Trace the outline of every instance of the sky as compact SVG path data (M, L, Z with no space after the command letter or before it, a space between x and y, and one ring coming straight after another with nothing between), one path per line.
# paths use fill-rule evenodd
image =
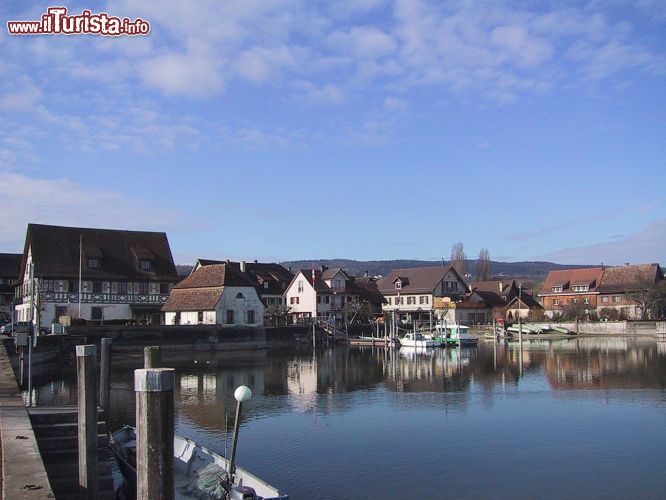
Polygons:
M264 261L319 258L382 259L448 259L453 244L461 240L469 258L486 246L493 261L545 260L571 264L666 262L666 4L663 0L513 1L338 0L332 3L303 0L114 0L65 3L71 15L86 9L149 22L148 36L43 35L9 36L7 20L38 20L52 3L11 1L0 4L3 27L0 33L0 252L21 252L28 222L69 226L166 231L177 264L191 263L197 258L226 258Z

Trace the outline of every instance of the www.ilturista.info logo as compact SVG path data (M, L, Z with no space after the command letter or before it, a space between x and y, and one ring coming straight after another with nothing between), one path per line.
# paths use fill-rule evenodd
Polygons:
M7 21L8 32L12 35L52 35L63 34L68 35L87 34L107 36L138 35L146 35L150 33L150 23L139 18L132 20L126 17L120 18L103 13L94 14L89 10L83 10L80 15L68 15L67 7L49 7L39 21Z

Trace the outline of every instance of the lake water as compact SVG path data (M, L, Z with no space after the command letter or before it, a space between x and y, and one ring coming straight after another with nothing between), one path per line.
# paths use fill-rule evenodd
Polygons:
M252 388L254 398L243 406L237 463L296 498L432 498L455 497L589 498L664 497L666 490L666 346L651 339L603 338L578 338L564 340L524 342L522 351L517 343L481 342L478 347L421 352L337 346L312 352L307 346L279 351L235 354L181 354L165 358L165 366L176 367L176 432L222 454L229 449L235 408L234 389L242 383ZM110 428L134 423L133 369L140 367L141 358L115 354L113 359ZM75 378L71 365L55 375L56 382L36 382L35 396L39 405L75 404Z

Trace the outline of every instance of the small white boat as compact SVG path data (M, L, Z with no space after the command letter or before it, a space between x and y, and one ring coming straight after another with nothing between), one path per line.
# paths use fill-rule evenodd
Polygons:
M441 342L447 344L474 345L478 344L478 337L469 333L469 329L467 326L455 324L439 324L434 327L439 335L435 338L441 339Z
M418 333L407 333L404 337L400 338L400 343L402 347L421 347L426 348L435 347L436 343L432 340L426 339L422 334Z
M288 500L288 496L236 465L233 485L228 480L229 461L224 457L205 448L188 439L174 435L174 478L176 499L196 498L225 499ZM112 434L110 447L115 456L125 481L125 493L130 498L136 498L136 432L134 427L126 426Z

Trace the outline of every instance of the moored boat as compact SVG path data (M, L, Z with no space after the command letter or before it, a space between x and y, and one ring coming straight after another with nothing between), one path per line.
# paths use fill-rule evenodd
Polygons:
M436 330L439 334L435 339L441 339L441 342L447 344L474 345L478 344L478 337L469 333L469 329L467 326L455 324L439 324L435 326Z
M421 347L428 348L436 346L434 341L426 339L422 334L418 333L408 333L404 335L404 337L400 338L400 343L402 347Z
M188 439L174 435L174 470L175 498L181 499L192 498L228 499L287 500L288 496L242 468L235 466L234 483L230 483L228 475L229 461L224 457L203 447ZM130 498L136 497L136 431L134 427L126 426L112 434L110 448L116 457L122 474L125 480L125 491Z

